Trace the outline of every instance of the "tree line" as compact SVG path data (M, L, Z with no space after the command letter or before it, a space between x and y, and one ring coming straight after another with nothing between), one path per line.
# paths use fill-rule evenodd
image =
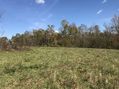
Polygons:
M61 22L61 26L58 33L57 31L56 33L56 28L55 30L54 25L48 25L48 28L46 29L33 29L33 31L31 32L27 31L22 34L18 33L9 40L7 37L1 37L0 40L0 48L3 49L19 49L32 46L41 46L58 47L73 47L90 48L100 48L115 49L119 49L119 16L114 16L111 21L111 23L107 25L106 23L104 26L104 30L101 30L99 26L97 25L93 25L89 27L85 26L87 25L81 24L80 26L76 26L76 24L74 23L70 24L67 20L62 20Z

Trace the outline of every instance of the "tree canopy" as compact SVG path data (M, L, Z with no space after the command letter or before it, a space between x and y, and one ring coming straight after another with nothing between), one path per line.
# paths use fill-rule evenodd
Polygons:
M59 46L64 47L75 47L92 48L106 48L111 49L109 48L115 49L119 49L119 16L114 16L112 19L111 23L110 25L106 25L105 23L104 28L106 28L102 31L99 26L100 25L93 25L89 27L88 27L84 24L80 24L82 25L78 26L74 23L71 23L71 24L66 20L62 20L61 23L60 31L59 32L55 32L56 30L54 27L54 25L48 25L48 28L46 29L33 29L33 31L31 32L27 31L22 34L18 33L9 40L5 37L2 37L0 41L1 45L0 43L1 48L7 49L9 47L15 49L24 48L22 47L39 46L46 46L55 47Z

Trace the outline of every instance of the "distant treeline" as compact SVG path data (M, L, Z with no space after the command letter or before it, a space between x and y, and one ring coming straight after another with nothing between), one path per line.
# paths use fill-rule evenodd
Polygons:
M0 41L0 45L1 49L18 49L26 47L35 46L41 46L58 47L74 47L91 48L100 48L115 49L119 49L119 16L114 16L111 21L111 23L107 25L107 24L104 25L104 29L102 30L101 31L98 25L95 25L88 27L86 25L82 24L80 26L76 26L73 22L71 25L68 21L64 20L61 21L61 26L58 33L56 30L53 25L48 25L48 28L46 29L35 29L31 32L27 31L25 33L21 34L19 34L19 33L14 36L9 40L8 41L7 37L1 37Z

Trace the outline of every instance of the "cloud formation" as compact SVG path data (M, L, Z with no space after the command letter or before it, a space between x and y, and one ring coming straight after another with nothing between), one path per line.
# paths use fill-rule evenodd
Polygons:
M45 4L45 0L36 0L34 1L38 4Z
M46 28L48 23L49 25L50 23L50 21L53 16L53 14L51 13L49 14L45 17L41 17L43 18L38 21L34 22L32 26L29 27L29 29L35 29L42 28Z
M49 14L47 17L40 19L45 22L46 21L52 18L53 16L53 14Z
M116 10L119 11L119 8Z
M97 14L98 15L102 13L104 11L102 9L98 11Z
M107 3L107 0L103 0L102 2L103 4Z

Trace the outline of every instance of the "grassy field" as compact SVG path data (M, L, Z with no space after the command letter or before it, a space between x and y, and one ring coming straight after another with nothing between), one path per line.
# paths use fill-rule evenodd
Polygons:
M52 48L42 47L40 48L34 48L33 47L31 51L17 52L0 52L0 89L119 89L119 50L98 49L93 49L73 48Z

